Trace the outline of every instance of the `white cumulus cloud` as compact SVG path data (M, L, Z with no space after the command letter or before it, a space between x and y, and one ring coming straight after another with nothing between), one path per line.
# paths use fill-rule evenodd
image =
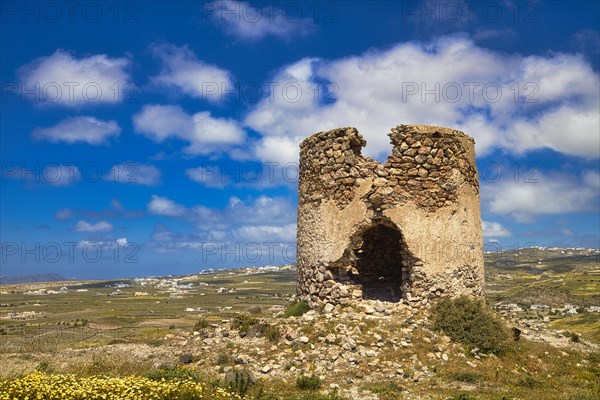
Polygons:
M101 232L108 232L113 230L113 225L108 222L103 220L93 224L83 220L79 220L75 225L74 230L77 232L88 232L92 233Z
M110 103L118 103L123 101L124 91L131 88L130 77L127 71L130 61L126 58L111 58L104 54L94 55L78 58L63 50L59 49L53 55L38 58L23 66L17 72L21 89L24 96L33 101L45 104L55 104L70 107L74 107L87 104Z
M137 248L137 244L127 241L129 240L125 237L114 240L110 238L106 238L102 240L81 240L77 243L77 247L81 249L92 251L105 250L116 250L120 248L129 249L133 248L133 249ZM127 256L134 256L134 254L130 254Z
M510 236L511 232L501 224L496 222L488 221L482 221L483 236L487 238L504 237Z
M151 79L153 84L169 88L175 88L181 92L192 97L199 98L214 102L219 102L224 100L223 94L228 90L233 90L233 85L232 76L228 71L202 61L197 58L193 51L186 46L179 47L166 43L161 44L155 44L151 46L151 50L154 55L162 61L162 69L159 75L155 76Z
M253 242L263 241L267 238L272 241L293 242L296 240L296 224L292 223L281 226L266 225L252 226L243 226L234 230L234 237L237 239Z
M69 208L64 208L55 212L54 217L58 220L66 220L71 218L74 216L74 212Z
M174 217L178 217L186 215L186 210L185 206L179 204L169 198L153 195L151 200L147 207L149 213L151 214L169 216Z
M509 215L519 222L533 222L535 215L558 214L597 210L599 205L600 189L600 173L589 171L580 176L561 174L545 175L538 172L530 181L508 179L494 183L487 183L482 186L482 203L490 212L503 215Z
M142 164L130 161L118 164L115 164L104 178L107 180L115 182L151 186L158 185L161 181L161 171L156 167L149 164Z
M225 33L243 40L254 41L268 36L272 36L285 39L308 35L318 28L310 18L301 18L302 10L307 11L305 7L299 7L300 2L294 7L279 8L277 2L263 7L256 3L228 0L217 0L205 5L204 10L215 25L223 29Z
M119 136L121 129L115 120L104 121L90 116L78 116L64 119L54 126L46 128L35 128L32 135L36 140L47 140L51 142L64 142L70 144L80 142L87 143L93 145L98 145L107 143L109 138Z
M191 180L202 184L207 187L216 188L224 188L228 182L227 176L222 174L220 170L216 170L213 168L202 166L199 167L186 169L185 173Z
M246 134L237 121L231 119L214 117L207 111L199 112L193 115L187 114L180 106L164 105L146 105L140 112L133 117L134 128L137 132L146 136L157 142L161 142L169 138L178 138L188 142L188 146L184 149L185 153L196 155L208 154L212 152L222 150L243 143Z

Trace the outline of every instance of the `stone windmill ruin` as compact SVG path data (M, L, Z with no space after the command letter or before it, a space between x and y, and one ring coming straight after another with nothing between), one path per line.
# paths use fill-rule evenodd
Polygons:
M482 239L477 168L475 163L474 140L462 132L444 127L413 125L399 125L391 130L392 153L384 164L360 155L366 142L356 128L341 128L314 134L300 143L300 169L297 243L298 295L312 306L325 303L337 304L365 300L379 300L387 302L407 302L413 306L424 305L434 297L462 295L482 296L484 285Z

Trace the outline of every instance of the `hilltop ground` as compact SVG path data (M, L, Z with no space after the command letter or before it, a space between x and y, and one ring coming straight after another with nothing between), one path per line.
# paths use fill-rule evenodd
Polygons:
M596 399L600 391L600 252L582 249L526 249L519 252L486 254L486 282L487 302L501 314L510 328L521 329L521 339L499 356L468 349L433 329L428 310L409 310L407 305L372 302L366 306L338 307L326 313L314 310L297 317L283 315L295 293L295 269L287 267L214 271L210 273L179 277L9 285L0 286L0 351L3 361L0 365L0 376L10 378L35 369L62 373L126 375L179 366L199 372L209 381L222 382L237 371L249 371L256 381L255 389L261 387L274 396L302 396L318 385L322 394L337 392L343 399L381 399L453 398Z

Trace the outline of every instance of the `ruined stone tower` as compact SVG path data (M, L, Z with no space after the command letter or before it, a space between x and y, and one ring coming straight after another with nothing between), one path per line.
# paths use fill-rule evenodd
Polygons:
M465 294L483 296L484 277L478 177L475 161L474 140L460 131L435 126L399 125L391 130L392 153L384 164L362 156L360 151L366 142L355 128L341 128L314 134L300 143L300 169L297 243L298 295L312 306L329 302L335 304L358 300L405 301L412 305L425 305L434 297Z

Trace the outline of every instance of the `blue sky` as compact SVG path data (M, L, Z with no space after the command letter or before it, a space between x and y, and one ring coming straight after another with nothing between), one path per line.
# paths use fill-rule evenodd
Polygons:
M1 12L1 209L2 275L58 272L68 277L94 278L193 273L203 269L289 263L294 261L297 196L297 144L312 133L342 126L356 126L369 142L363 153L383 161L391 149L387 132L399 123L435 124L460 129L476 138L484 235L488 248L503 249L533 245L600 248L600 78L600 4L595 1L468 2L456 1L241 2L223 1L24 2L3 0Z

